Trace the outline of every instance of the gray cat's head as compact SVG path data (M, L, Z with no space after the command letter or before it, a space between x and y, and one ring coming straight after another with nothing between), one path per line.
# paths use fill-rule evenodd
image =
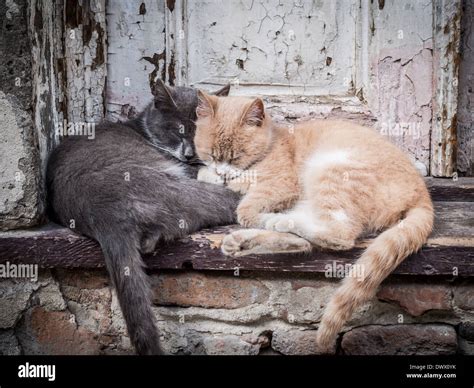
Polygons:
M186 87L172 87L166 86L163 82L158 81L153 89L154 101L142 115L141 120L143 126L144 134L154 146L183 162L189 163L193 163L198 161L195 151L193 140L195 133L196 110L198 102L198 98L197 89ZM222 97L228 95L230 87L228 85L214 93Z

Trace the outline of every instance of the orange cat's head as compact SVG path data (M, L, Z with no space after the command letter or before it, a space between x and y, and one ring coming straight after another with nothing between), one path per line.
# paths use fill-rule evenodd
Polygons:
M198 156L205 164L214 168L217 174L226 177L239 175L239 171L245 171L262 159L271 141L271 129L270 118L266 116L262 99L252 99L240 97L216 97L200 91L197 112L196 132L194 140Z

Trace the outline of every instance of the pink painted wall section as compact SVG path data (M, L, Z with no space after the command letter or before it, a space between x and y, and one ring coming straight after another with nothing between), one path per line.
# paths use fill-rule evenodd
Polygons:
M378 129L392 141L406 151L422 170L422 164L427 172L429 164L430 147L432 80L432 59L431 48L424 46L418 47L409 47L402 49L384 50L380 52L379 58L371 62L371 84L372 93L375 97L370 102L371 108L378 120L377 125Z
M164 5L163 1L143 0L131 0L127 1L109 0L107 4L108 61L108 74L106 96L107 103L106 110L107 118L113 120L130 118L140 111L152 100L151 89L151 83L163 77L165 62Z
M405 150L423 173L427 175L429 168L433 86L432 25L432 9L430 1L423 2L388 1L371 4L370 13L369 75L368 100L369 107L377 119L377 128L393 142Z

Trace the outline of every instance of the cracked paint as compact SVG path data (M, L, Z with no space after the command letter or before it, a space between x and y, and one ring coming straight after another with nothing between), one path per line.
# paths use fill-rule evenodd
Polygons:
M370 18L373 28L370 46L370 73L369 92L363 95L367 97L370 108L377 118L377 128L393 142L406 151L422 173L426 175L429 170L430 158L430 142L433 87L432 83L433 71L433 58L432 26L431 2L412 4L409 13L403 5L395 2L381 2L372 5Z
M106 95L107 105L107 117L112 120L129 118L144 108L152 99L151 88L158 79L165 80L167 71L164 28L165 30L165 2L149 0L133 0L125 2L118 0L109 0L106 7L107 15L107 28L108 44L107 49L109 74L108 74Z
M105 105L103 91L105 87L107 69L106 65L105 18L105 0L77 1L67 0L65 14L65 53L66 59L67 85L65 89L68 101L67 110L67 119L72 122L99 122L104 116Z
M355 31L355 24L351 13L356 1L311 2L307 1L282 2L277 0L265 1L250 1L229 2L222 6L216 8L213 1L201 1L198 7L188 4L187 35L187 47L189 60L188 75L188 83L193 84L231 81L237 78L240 85L280 86L310 88L314 90L313 94L348 95L350 86L344 80L352 78L354 55L353 50L340 50L341 46L351 48Z
M149 78L150 90L154 90L157 78L159 78L165 82L166 72L166 53L165 49L162 53L158 53L153 54L153 57L144 56L142 59L150 63L155 66L154 70L149 74ZM162 76L158 77L159 72ZM160 72L161 68L161 74Z

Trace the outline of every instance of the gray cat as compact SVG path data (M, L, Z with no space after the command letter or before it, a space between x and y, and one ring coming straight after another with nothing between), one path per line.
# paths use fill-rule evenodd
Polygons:
M157 242L173 240L204 227L235 223L235 211L239 198L236 194L220 186L195 181L199 164L193 145L195 113L198 101L196 89L181 87L170 88L159 82L154 89L154 101L135 119L121 123L103 123L96 128L95 139L91 140L84 136L66 137L50 156L47 173L48 197L52 218L66 227L74 220L75 230L98 241L104 253L106 267L114 284L132 343L139 354L160 354L159 337L151 307L151 290L140 254L153 251ZM215 93L219 95L228 95L228 86Z

